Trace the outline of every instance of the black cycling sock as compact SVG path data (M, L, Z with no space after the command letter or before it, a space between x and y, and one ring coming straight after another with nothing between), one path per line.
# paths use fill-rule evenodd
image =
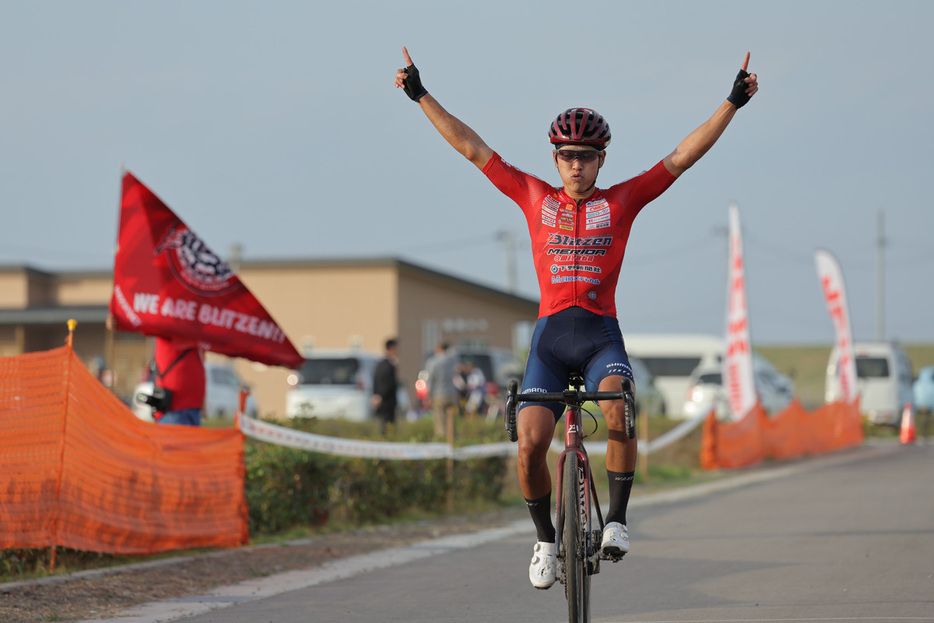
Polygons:
M626 513L633 483L634 472L626 472L624 473L607 470L609 485L609 510L606 519L606 523L616 522L627 525Z
M551 491L546 496L533 500L525 499L528 508L533 522L536 528L538 541L545 542L554 543L556 539L556 531L552 521L551 510Z

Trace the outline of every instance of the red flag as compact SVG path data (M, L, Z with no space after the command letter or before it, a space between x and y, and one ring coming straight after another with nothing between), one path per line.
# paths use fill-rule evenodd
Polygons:
M756 405L757 397L754 381L753 361L750 334L747 296L746 294L744 260L739 213L737 204L729 204L729 229L730 247L728 273L728 292L726 346L726 355L723 363L724 377L724 386L727 390L728 402L734 421L739 421Z
M154 194L128 171L123 178L120 223L114 270L114 288L109 308L117 329L162 337L195 340L205 349L270 365L278 365L294 368L300 365L302 358L286 335L261 304L227 265Z
M837 395L847 402L853 402L859 394L858 377L853 350L852 328L850 322L844 280L841 267L833 254L823 249L817 249L815 253L815 262L825 300L834 328L837 348L839 355L836 372L837 383L839 388Z

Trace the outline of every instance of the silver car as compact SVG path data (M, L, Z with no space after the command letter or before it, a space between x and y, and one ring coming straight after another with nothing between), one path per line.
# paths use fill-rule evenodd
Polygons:
M375 410L371 402L373 377L376 365L384 356L374 353L351 350L321 350L307 357L298 371L289 376L289 388L286 395L286 417L294 418L344 419L354 421L365 421L375 417ZM400 381L397 397L398 406L397 417L406 414L409 408L408 394Z
M726 419L730 415L726 394L723 388L722 364L702 364L695 369L690 378L684 409L685 416L689 418L709 412L715 408L718 419ZM762 407L769 413L777 412L788 406L794 397L794 386L790 378L780 373L767 361L756 356L753 361L753 369L755 389Z

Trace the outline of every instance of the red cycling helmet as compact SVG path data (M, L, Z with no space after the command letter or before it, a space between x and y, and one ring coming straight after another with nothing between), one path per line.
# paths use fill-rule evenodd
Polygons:
M571 108L560 114L551 125L548 135L551 143L556 144L586 145L595 147L599 150L603 150L609 145L611 138L610 128L604 117L592 109L584 108Z

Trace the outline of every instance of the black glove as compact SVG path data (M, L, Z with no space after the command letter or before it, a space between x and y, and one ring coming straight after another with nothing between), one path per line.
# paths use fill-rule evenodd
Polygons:
M737 109L741 108L743 106L750 100L750 96L745 93L748 86L744 79L750 75L747 71L741 69L737 75L735 82L733 83L732 90L727 100L735 105Z
M423 96L428 94L427 90L423 86L420 79L419 72L414 64L406 67L406 72L407 76L403 83L403 89L407 96L413 101L418 102Z

